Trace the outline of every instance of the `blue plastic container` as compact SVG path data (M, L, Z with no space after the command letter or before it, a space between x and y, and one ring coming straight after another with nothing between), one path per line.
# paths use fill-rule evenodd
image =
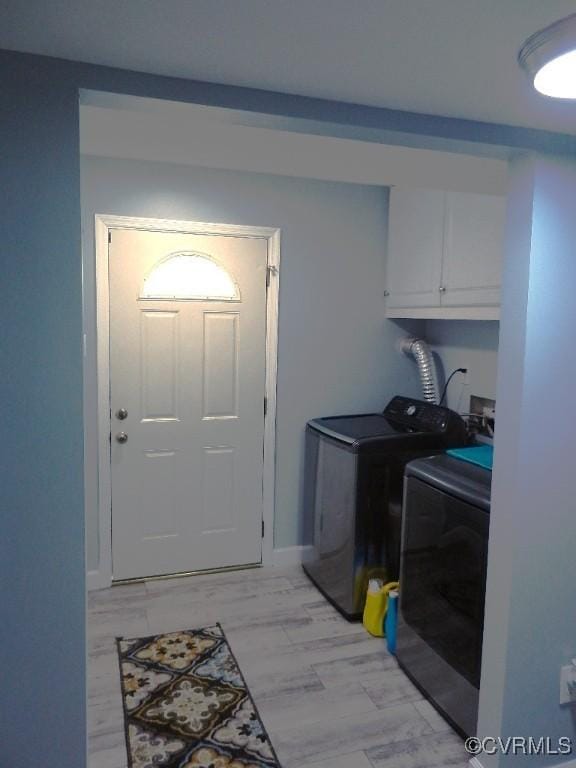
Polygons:
M398 610L398 590L391 590L388 595L388 601L385 622L385 632L387 643L388 652L395 655L396 651L397 618Z

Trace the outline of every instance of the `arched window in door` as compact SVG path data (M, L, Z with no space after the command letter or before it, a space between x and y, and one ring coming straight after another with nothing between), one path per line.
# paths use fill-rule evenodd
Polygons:
M210 300L219 301L240 301L240 296L237 284L228 271L208 255L197 252L178 252L169 255L153 267L145 279L140 297L142 299Z

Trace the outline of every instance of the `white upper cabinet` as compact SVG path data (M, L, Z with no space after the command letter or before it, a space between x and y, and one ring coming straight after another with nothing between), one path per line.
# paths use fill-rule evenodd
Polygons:
M446 306L487 305L498 306L500 302L500 291L505 213L505 198L491 195L477 194L447 193L446 198L444 255L442 269L442 304Z
M389 220L389 240L387 273L388 307L424 307L434 305L438 300L438 290L441 279L444 224L445 195L443 191L434 190L406 189L392 188L390 195Z
M447 192L432 190L392 188L390 196L389 240L387 271L387 316L392 317L449 318L470 319L497 319L499 315L500 291L505 212L505 198L493 195Z

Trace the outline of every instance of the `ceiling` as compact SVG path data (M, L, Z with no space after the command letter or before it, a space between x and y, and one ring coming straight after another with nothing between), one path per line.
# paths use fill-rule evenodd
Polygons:
M576 103L553 102L535 93L516 63L517 52L526 37L555 20L576 11L576 0L355 0L131 0L1 0L0 47L161 74L449 116L540 128L576 134Z

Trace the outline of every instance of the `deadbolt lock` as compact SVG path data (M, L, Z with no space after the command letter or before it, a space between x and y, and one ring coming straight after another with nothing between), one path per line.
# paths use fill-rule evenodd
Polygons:
M122 420L126 419L128 415L128 411L124 408L120 408L116 413L116 417L120 420Z

